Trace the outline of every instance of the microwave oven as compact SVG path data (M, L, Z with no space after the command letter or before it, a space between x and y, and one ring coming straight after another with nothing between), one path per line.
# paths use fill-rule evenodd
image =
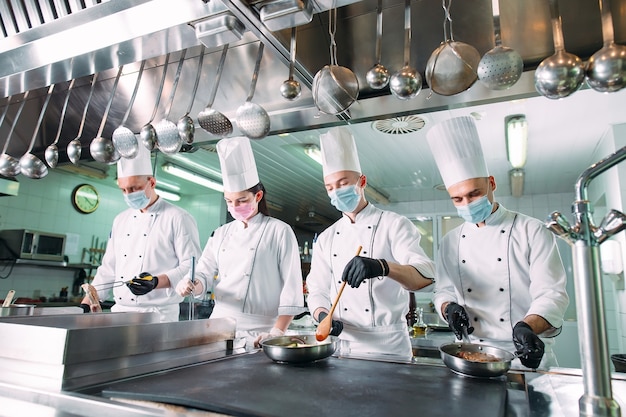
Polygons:
M28 229L15 229L11 230L0 230L0 259L5 260L25 259L57 261L64 261L64 254L66 239L66 235L32 230Z

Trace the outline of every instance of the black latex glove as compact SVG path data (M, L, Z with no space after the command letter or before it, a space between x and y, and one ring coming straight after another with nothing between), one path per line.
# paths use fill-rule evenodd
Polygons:
M534 333L532 329L527 323L520 321L513 327L513 341L518 352L522 351L527 354L520 356L520 360L523 365L529 368L536 369L539 365L544 354L545 343Z
M89 304L81 303L80 306L83 310L83 313L90 313L91 311L91 306Z
M154 289L158 284L158 278L146 272L142 272L139 276L132 279L126 282L126 284L130 290L134 295L144 295L148 293Z
M345 281L353 288L359 287L363 280L380 276L386 276L384 275L390 271L384 271L384 262L378 259L356 256L350 260L344 269L342 276L342 280Z
M454 333L457 339L462 340L463 338L463 327L467 328L468 335L472 333L474 329L469 323L469 318L466 311L463 307L458 304L454 302L449 302L445 309L445 313L448 324L450 328Z
M333 336L339 336L343 329L343 324L341 321L337 320L332 320L331 323L331 329L329 334ZM322 322L328 315L328 313L326 312L321 312L318 316L318 322Z

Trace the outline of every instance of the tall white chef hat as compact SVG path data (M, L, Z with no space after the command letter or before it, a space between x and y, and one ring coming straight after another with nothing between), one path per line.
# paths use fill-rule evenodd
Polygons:
M331 129L326 133L320 135L321 153L322 157L323 173L323 177L340 171L355 171L361 174L361 170L355 140L350 131L345 127L336 127Z
M234 137L220 140L217 145L217 150L220 162L224 190L228 192L237 192L247 190L259 183L259 179L256 165L249 139L246 137Z
M459 182L473 178L488 177L489 175L483 153L478 132L472 117L456 117L442 122L431 128L427 134L428 142L445 185L446 189Z
M146 147L140 144L138 147L138 154L132 159L121 157L117 163L117 177L120 178L126 177L147 175L148 176L154 176L151 161L151 153Z

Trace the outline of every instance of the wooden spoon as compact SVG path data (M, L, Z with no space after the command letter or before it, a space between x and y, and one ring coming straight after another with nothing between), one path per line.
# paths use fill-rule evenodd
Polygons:
M2 305L2 307L9 307L13 300L13 299L15 292L14 290L9 290Z
M338 303L340 297L346 285L347 281L343 281L339 291L334 301L328 314L317 327L315 336L317 341L323 341L329 336L332 324L332 317L335 309ZM363 246L359 246L356 253L356 256L359 256Z

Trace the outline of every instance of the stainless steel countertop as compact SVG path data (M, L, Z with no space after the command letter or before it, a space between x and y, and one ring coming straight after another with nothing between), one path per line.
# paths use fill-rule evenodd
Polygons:
M81 416L101 417L108 416L115 412L118 417L127 416L170 416L189 415L190 410L183 412L162 408L150 408L145 406L114 401L97 396L64 391L54 392L34 389L0 382L0 401L3 405L0 415L5 416L41 415L60 417ZM507 406L506 417L531 417L535 416L550 417L570 417L578 414L578 400L583 392L582 378L580 369L554 368L549 371L524 372L520 371L510 371L507 376ZM613 394L622 409L626 411L626 374L616 373L612 375ZM433 358L416 358L413 362L406 366L444 366L441 362ZM216 415L202 412L198 415Z

